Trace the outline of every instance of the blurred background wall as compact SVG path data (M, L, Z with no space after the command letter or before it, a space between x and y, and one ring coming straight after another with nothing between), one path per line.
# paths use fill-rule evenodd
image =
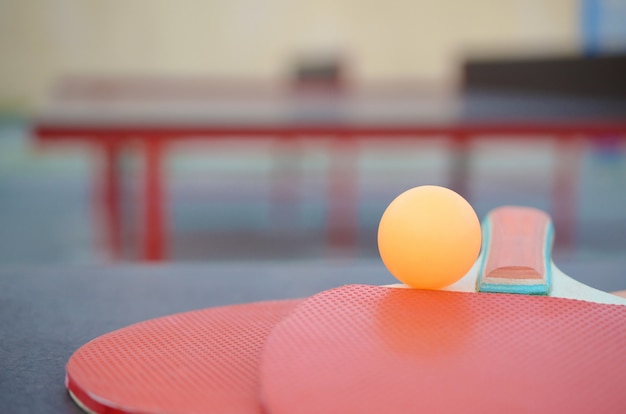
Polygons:
M626 0L247 0L0 0L0 264L109 263L102 250L95 201L102 155L87 147L38 148L31 133L30 117L58 78L68 75L164 75L280 81L287 79L302 56L337 54L346 60L349 80L365 84L370 81L412 81L453 88L459 84L466 58L531 56L586 56L626 51ZM277 260L327 257L325 233L331 152L327 141L313 138L277 155L274 142L221 142L171 146L166 158L168 224L172 234L170 260ZM615 137L600 137L606 141L585 141L572 178L577 212L572 249L557 252L564 271L603 289L623 289L626 264L626 145ZM376 245L377 223L386 205L403 190L421 184L449 185L449 167L454 163L447 140L435 137L421 141L361 143L355 156L345 157L355 174L360 238L356 256L378 260ZM564 158L549 136L533 142L504 136L499 141L474 141L470 149L472 161L469 177L473 205L480 217L495 206L506 204L530 205L550 211L559 184L554 171ZM120 162L123 178L123 220L129 227L124 258L134 260L140 255L132 249L140 238L142 157L130 147ZM280 179L295 193L280 202L276 215L269 194ZM592 280L602 274L609 283ZM354 257L350 250L343 257Z
M578 0L492 0L470 1L446 0L318 0L312 1L268 0L0 0L0 108L29 109L44 95L54 80L68 73L200 74L205 75L280 79L290 68L290 63L303 53L344 53L350 64L351 74L356 80L412 78L441 83L455 82L460 61L467 55L502 53L509 55L546 52L575 53L582 49L580 11L585 3Z

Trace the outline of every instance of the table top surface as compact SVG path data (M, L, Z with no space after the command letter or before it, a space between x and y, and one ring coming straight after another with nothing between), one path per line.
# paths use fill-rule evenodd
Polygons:
M80 413L66 392L64 384L64 366L73 352L88 341L111 331L148 319L196 309L257 301L306 297L327 289L351 283L379 285L396 282L379 259L329 260L241 262L219 262L202 264L89 266L81 267L17 267L0 269L0 408L0 412L23 413ZM597 260L576 261L565 257L559 259L565 271L576 277L582 276L581 281L607 291L624 289L623 261Z
M41 106L34 119L35 125L54 127L89 126L206 128L237 126L241 128L259 128L277 126L312 126L319 125L341 127L405 127L419 125L439 126L493 122L540 122L621 121L626 120L626 100L614 98L585 98L572 96L485 91L463 92L439 88L427 88L412 84L371 84L340 90L316 89L292 89L279 84L245 83L211 83L172 81L161 84L154 80L134 83L111 80L99 83L86 81L73 84L54 94Z

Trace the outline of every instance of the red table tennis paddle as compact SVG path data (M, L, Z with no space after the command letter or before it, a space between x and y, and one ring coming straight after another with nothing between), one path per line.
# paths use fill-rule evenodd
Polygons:
M260 370L261 396L266 412L274 414L295 413L449 413L456 412L499 413L553 413L626 412L626 300L585 286L566 276L553 265L549 256L551 245L551 224L549 218L538 210L523 208L501 208L490 214L484 227L485 248L475 267L461 280L444 292L358 285L350 285L324 292L306 300L272 330L264 347ZM487 283L489 291L520 292L551 295L543 296L523 294L473 293Z
M177 314L136 324L97 338L83 346L72 355L66 367L66 386L76 403L87 412L100 413L176 413L185 414L206 412L225 413L259 413L257 368L262 346L270 329L296 306L299 300L288 300L222 307Z

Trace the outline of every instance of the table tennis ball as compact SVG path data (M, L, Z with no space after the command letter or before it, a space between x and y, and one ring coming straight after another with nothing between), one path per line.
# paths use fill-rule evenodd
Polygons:
M406 191L393 200L382 216L378 230L378 246L381 257L386 267L397 279L413 288L428 289L439 289L454 283L468 272L477 258L481 245L481 230L478 218L472 207L462 196L451 190L437 186L419 186Z

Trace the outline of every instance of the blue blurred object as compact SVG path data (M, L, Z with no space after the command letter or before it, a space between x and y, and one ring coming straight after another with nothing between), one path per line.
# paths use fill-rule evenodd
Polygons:
M581 0L581 12L580 17L581 21L582 49L586 56L594 56L605 53L613 53L626 51L626 0Z

